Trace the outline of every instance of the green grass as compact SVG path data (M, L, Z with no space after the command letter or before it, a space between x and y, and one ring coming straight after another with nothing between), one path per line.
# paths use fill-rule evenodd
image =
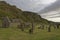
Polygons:
M28 31L26 31L22 32L20 29L16 28L0 28L0 40L60 40L60 29L52 29L52 31L51 32L47 32L47 29L43 29L45 30L35 28L34 33L33 34L29 34Z

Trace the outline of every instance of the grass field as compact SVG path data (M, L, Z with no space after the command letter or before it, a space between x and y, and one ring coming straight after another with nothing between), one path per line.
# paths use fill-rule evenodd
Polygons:
M47 29L43 29L45 30L35 28L34 31L34 33L33 34L29 34L28 31L25 30L23 33L20 29L16 28L11 28L13 27L9 28L0 28L0 40L60 40L60 29L52 29L52 31L51 32L47 32Z

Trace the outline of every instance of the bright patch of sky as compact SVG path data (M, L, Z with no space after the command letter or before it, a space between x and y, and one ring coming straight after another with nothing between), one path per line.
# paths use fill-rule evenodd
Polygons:
M55 2L57 0L41 0L42 4L50 4Z
M42 17L48 20L56 22L60 22L60 10L55 10L57 11L46 12L48 13L41 14Z
M50 5L50 4L55 2L57 0L6 0L8 3L16 5L19 9L20 8L25 11L30 11L37 12L43 9L47 6Z
M57 18L48 18L48 20L56 22L60 22L60 17L55 17Z

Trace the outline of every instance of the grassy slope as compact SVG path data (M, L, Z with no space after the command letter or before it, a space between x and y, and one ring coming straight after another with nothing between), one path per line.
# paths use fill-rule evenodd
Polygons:
M34 31L34 34L29 34L27 31L23 32L19 30L21 29L13 28L0 28L0 40L60 40L60 29L55 29L51 31L53 32L47 32L47 30L46 29L42 30L40 28L38 31L37 27Z
M3 1L0 1L0 17L3 16L8 16L10 18L16 18L22 11L19 9L15 7L17 6L12 6ZM19 13L19 14L18 15L18 13Z

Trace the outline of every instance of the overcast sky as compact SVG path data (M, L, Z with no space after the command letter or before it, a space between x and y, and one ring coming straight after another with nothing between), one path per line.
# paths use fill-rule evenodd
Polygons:
M40 15L44 18L52 21L59 22L60 22L60 12L59 14L60 10L59 7L60 9L60 0L4 0L7 2L11 4L11 5L15 5L19 8L25 11L28 11L39 12Z
M50 20L57 22L60 22L60 0L56 0L56 2L55 2L51 5L47 7L46 7L42 10L38 12L42 14L39 15L43 16L43 18Z
M53 3L53 2L57 0L6 0L8 3L16 5L17 7L23 9L21 10L25 10L37 12L49 5Z

